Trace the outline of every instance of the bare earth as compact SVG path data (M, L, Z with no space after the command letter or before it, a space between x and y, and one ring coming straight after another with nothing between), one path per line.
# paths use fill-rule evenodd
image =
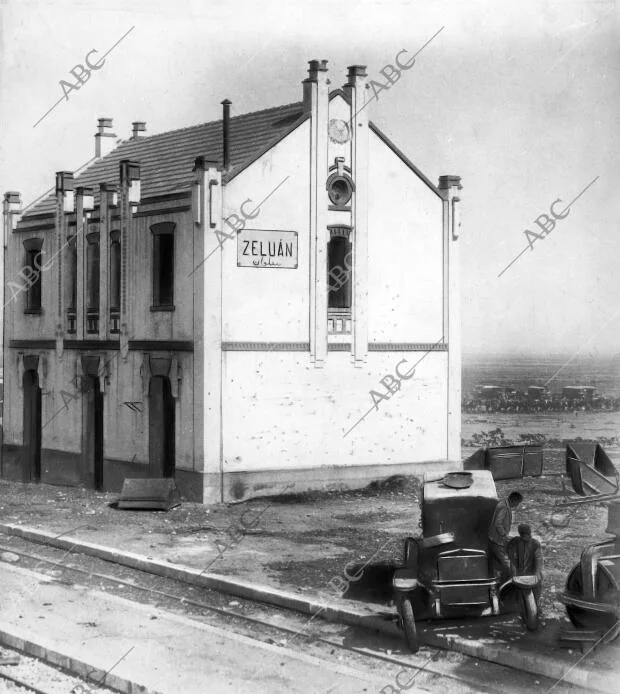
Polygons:
M360 580L345 597L384 603L390 601L390 566L400 559L404 536L419 534L419 479L399 476L360 491L305 494L273 499L256 499L240 505L217 505L208 507L186 502L168 513L120 511L110 506L117 496L78 489L0 482L0 522L32 526L218 573L239 576L260 583L334 596L333 577L342 577L347 566L352 576L354 564L369 564ZM544 476L496 483L501 496L518 487L525 493L525 500L515 515L515 525L526 520L542 540L545 557L545 587L542 604L548 617L564 616L564 609L554 598L554 591L562 591L568 570L577 563L583 547L605 537L607 509L602 503L578 507L570 517L550 516L564 493L559 473L564 470L564 449L546 448L544 454ZM619 430L613 423L615 413L591 414L578 416L579 428L571 429L573 414L562 417L555 415L522 415L522 423L516 415L487 416L471 415L464 422L464 437L501 426L504 437L518 439L518 433L544 432L553 439L566 430L587 439L596 431L611 439ZM617 448L606 447L607 452L618 461ZM474 450L467 446L464 456Z

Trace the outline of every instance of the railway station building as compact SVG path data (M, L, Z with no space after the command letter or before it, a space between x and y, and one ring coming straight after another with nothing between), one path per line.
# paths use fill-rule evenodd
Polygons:
M459 285L459 177L446 174L434 184L369 118L366 67L349 66L342 88L329 89L340 77L328 72L327 61L314 60L300 88L300 101L237 116L225 99L220 120L147 136L145 123L136 122L127 140L115 137L111 118L99 118L94 158L82 171L56 171L53 190L23 211L19 192L4 194L4 413L1 475L5 478L119 491L126 477L173 477L184 498L207 503L291 491L358 487L392 475L442 471L460 468L461 379Z

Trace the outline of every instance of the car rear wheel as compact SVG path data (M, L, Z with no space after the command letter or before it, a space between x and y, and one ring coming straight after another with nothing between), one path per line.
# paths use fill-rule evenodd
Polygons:
M520 604L521 616L528 630L533 631L537 630L538 626L538 609L533 591L520 589L519 604Z
M404 598L401 603L401 617L407 645L409 649L412 653L416 653L420 647L412 604L410 598Z

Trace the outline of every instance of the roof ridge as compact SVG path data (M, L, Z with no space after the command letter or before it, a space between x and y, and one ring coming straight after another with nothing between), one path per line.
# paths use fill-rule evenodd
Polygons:
M129 142L138 142L173 133L177 133L207 126L222 122L222 118L217 119L179 128L164 131L150 135L142 136L134 140L129 138L118 143L116 149L122 144ZM297 101L286 104L279 105L231 116L231 121L242 118L268 112L287 108L298 105L302 106L304 101Z

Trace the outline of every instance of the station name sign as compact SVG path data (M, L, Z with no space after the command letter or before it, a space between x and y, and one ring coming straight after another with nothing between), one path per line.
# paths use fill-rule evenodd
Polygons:
M237 235L237 267L243 267L297 269L298 265L298 235L296 231L286 231L243 229Z

